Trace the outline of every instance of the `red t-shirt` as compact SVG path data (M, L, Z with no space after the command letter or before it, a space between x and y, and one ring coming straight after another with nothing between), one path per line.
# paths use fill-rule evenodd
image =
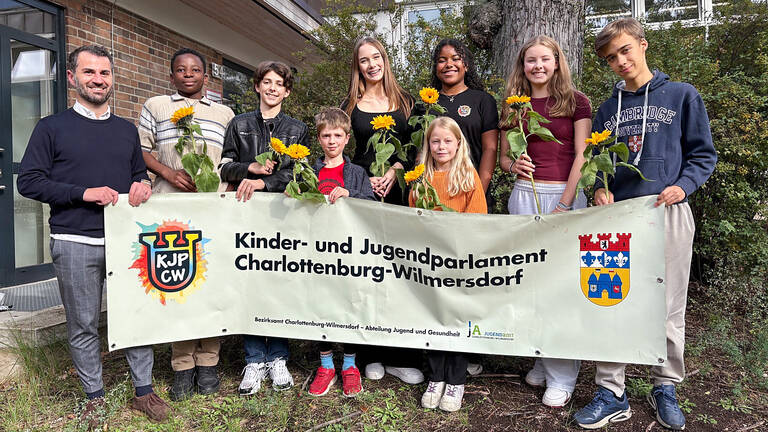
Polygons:
M340 187L344 187L343 172L344 162L336 167L330 168L323 167L320 171L318 176L319 182L318 188L320 192L328 196L334 188L338 186Z
M547 118L551 123L541 125L548 128L557 139L561 141L562 145L551 141L547 142L543 141L537 136L533 135L528 138L528 154L531 158L535 166L534 179L552 181L567 181L575 158L574 143L574 122L583 119L591 119L591 106L589 100L583 93L575 92L576 109L571 117L550 117L549 110L554 102L545 98L531 98L531 103L535 111Z

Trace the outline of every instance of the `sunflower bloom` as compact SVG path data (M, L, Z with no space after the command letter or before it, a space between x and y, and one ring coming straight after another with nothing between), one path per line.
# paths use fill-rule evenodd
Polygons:
M602 142L603 142L609 138L611 134L611 130L605 130L601 132L592 132L591 137L586 139L587 144L597 145Z
M420 179L424 172L425 168L424 164L419 164L412 170L404 174L404 178L407 184L410 184Z
M297 160L305 158L310 154L310 150L307 147L300 144L293 144L288 146L286 150L286 154L288 154L292 159Z
M506 103L514 109L518 109L524 104L530 102L530 97L523 95L513 95L506 98Z
M287 148L281 140L273 137L270 141L270 145L274 152L278 154L286 154Z
M381 115L374 117L370 123L373 127L374 130L385 129L390 130L395 124L394 119L389 115Z
M194 108L190 106L180 108L173 113L170 119L173 124L177 124L181 120L185 118L194 114Z
M439 93L436 89L429 87L424 87L418 92L423 102L427 104L433 104L437 102L439 97Z

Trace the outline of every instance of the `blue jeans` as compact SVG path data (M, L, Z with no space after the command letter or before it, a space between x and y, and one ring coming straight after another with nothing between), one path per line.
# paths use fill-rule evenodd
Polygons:
M259 363L270 362L278 358L288 359L289 353L288 343L287 339L283 338L259 336L244 335L244 346L246 363Z

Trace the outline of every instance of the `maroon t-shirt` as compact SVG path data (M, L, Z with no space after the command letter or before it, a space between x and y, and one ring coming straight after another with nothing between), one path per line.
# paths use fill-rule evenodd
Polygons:
M535 111L547 118L551 123L541 125L548 128L557 139L561 141L562 145L552 141L546 142L534 134L528 138L528 154L535 166L534 179L552 181L567 181L575 158L574 143L574 122L583 119L591 119L591 106L589 100L583 93L575 92L576 109L571 117L553 117L549 114L549 110L555 103L548 98L531 98L531 103Z
M336 167L332 168L323 167L320 171L318 177L319 182L318 187L319 191L328 196L334 188L338 186L340 187L344 187L343 172L344 162Z

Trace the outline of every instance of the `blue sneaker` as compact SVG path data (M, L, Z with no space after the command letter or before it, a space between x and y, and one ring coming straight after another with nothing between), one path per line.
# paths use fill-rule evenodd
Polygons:
M627 420L633 415L625 392L619 400L610 390L598 385L598 389L592 401L583 408L574 414L573 418L576 423L583 428L588 429L596 429L601 428L609 423L614 423Z
M654 386L652 390L647 397L648 401L656 413L656 418L660 424L666 428L674 430L683 430L685 427L685 419L684 415L680 409L676 398L676 394L674 385L668 384L669 385Z

